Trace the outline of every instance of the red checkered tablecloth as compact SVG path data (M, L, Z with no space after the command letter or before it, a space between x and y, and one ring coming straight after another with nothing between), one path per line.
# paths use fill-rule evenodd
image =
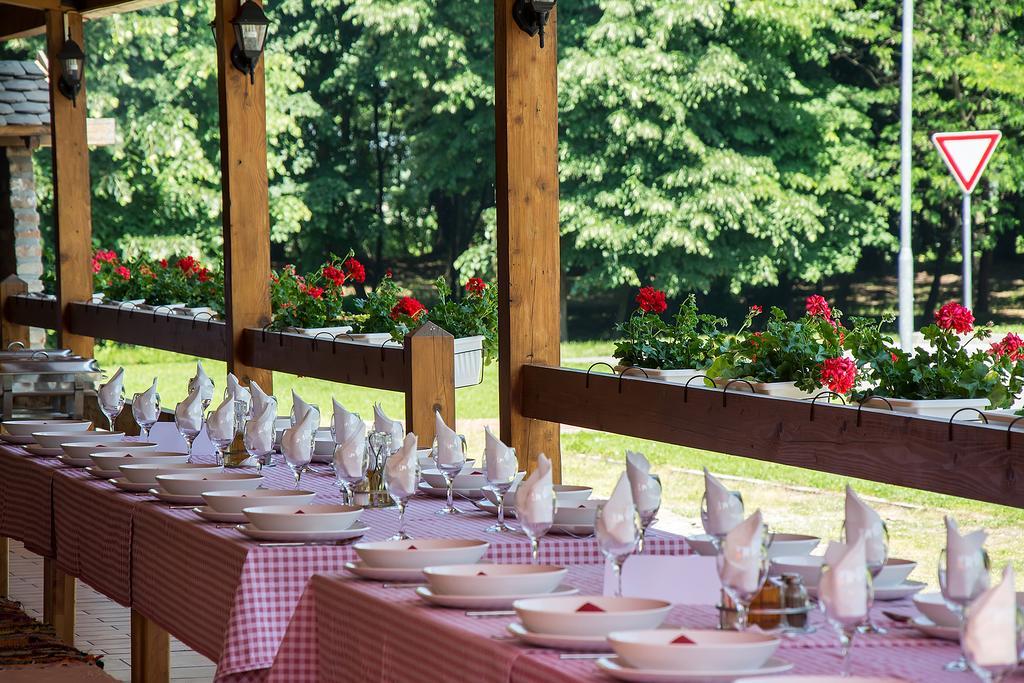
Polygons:
M56 459L30 456L19 446L0 445L0 520L0 535L21 540L30 551L45 557L54 557L52 515L52 489L54 475L66 467Z

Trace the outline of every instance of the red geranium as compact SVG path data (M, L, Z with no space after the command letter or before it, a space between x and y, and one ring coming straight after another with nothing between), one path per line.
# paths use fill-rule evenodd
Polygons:
M119 266L115 271L117 275L121 277L125 280L129 280L131 277L131 271L127 267L123 266Z
M974 316L970 309L956 302L951 301L942 306L935 314L935 319L936 323L941 329L948 330L952 330L959 334L965 334L969 333L973 330Z
M346 274L341 270L332 265L328 265L323 268L323 276L335 286L339 286L343 285L346 279Z
M177 266L184 273L188 274L198 267L198 262L193 256L187 256L178 260Z
M93 258L91 263L92 265L92 269L93 273L99 273L102 267L101 263L95 258Z
M412 297L407 296L401 298L398 302L392 309L390 316L393 320L397 320L402 316L406 316L415 319L427 312L426 307L416 299Z
M466 291L478 295L482 295L487 286L483 279L477 277L473 277L468 280L465 286Z
M354 281L354 282L361 283L365 282L366 276L365 267L355 257L351 257L346 259L343 266L348 273L348 277Z
M197 278L199 282L204 283L210 280L210 276L208 268L203 267L197 271Z
M826 300L820 295L816 294L807 297L805 304L807 314L813 316L818 316L830 321L832 318L832 312L830 307Z
M117 256L115 252L111 250L97 250L95 254L95 258L100 261L110 263L117 261Z
M759 315L763 313L763 306L755 304L750 306L749 311L749 315L755 316Z
M839 394L846 394L853 388L857 373L856 363L851 359L846 357L828 358L822 363L820 371L820 381L822 385L830 390Z
M305 291L308 295L314 299L320 299L325 291L324 288L314 286L311 286L305 289Z
M1024 340L1017 333L1009 333L1000 341L992 344L990 350L990 354L999 357L1006 357L1013 362L1024 361Z
M649 286L647 286L640 289L635 299L639 308L645 312L659 314L667 310L666 296L664 292Z
M159 261L160 268L167 269L169 264L167 259L164 258Z

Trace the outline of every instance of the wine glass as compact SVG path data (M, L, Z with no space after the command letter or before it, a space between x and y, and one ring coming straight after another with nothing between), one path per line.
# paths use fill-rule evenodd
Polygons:
M1022 645L1022 613L1018 605L1015 610L1014 629L1014 656L1007 656L1001 661L994 659L991 651L984 653L976 652L975 647L979 644L971 639L963 638L967 623L972 618L970 606L966 609L965 614L964 625L961 629L961 641L966 660L971 671L975 673L983 683L998 683L1016 670L1019 662ZM1006 634L985 634L989 636L996 637Z
M216 410L208 411L206 423L208 436L216 451L216 464L225 465L224 449L230 446L239 430L239 421L238 402L233 402L232 421L225 425L216 417Z
M212 401L215 385L212 379L207 377L206 379L208 383L201 391L201 397L202 407L204 411L207 410ZM197 382L200 378L197 375L189 380L187 385L188 393L192 392Z
M872 596L871 574L865 569L837 569L827 564L822 566L822 573L819 586L832 579L832 573L837 571L835 585L848 586L860 581L864 581L867 599L864 612L855 610L851 613L844 609L828 594L819 593L819 604L825 616L826 621L834 628L838 635L841 649L841 662L840 676L850 677L851 655L854 636L868 617ZM837 593L843 594L842 589L837 589Z
M319 426L321 414L319 407L315 404L307 404L307 410L313 410L315 417L314 422L317 427ZM291 426L293 427L305 416L305 412L301 415L297 414L294 405L289 417Z
M609 510L607 502L596 509L595 532L599 548L606 558L612 562L617 584L615 596L622 597L622 567L625 561L636 549L642 536L642 521L635 505Z
M369 467L369 454L366 442L364 439L357 444L355 453L344 454L344 445L337 445L334 451L333 467L337 483L343 492L344 504L349 505L356 505L354 487L366 481Z
M703 527L706 533L711 537L711 541L717 552L721 552L721 543L732 528L724 528L719 520L730 511L724 505L713 511L709 509L706 491L702 497L700 505L700 514ZM730 491L729 495L739 501L740 506L736 521L737 524L744 519L744 506L742 494L738 491ZM715 513L713 518L711 512Z
M135 420L140 429L143 439L148 440L151 432L152 426L158 422L160 411L160 398L158 393L152 394L152 401L147 401L144 393L137 393L133 395L132 406L132 413Z
M98 401L101 411L108 420L108 430L112 432L114 430L113 421L121 412L126 402L123 387L116 396L105 396L105 392L98 392Z
M650 474L645 482L641 487L640 496L634 496L642 500L647 497L641 494L649 488L653 489L655 483L659 494L655 497L658 502L657 505L647 508L637 507L641 528L640 536L637 545L636 551L639 555L643 553L646 531L654 522L660 509L661 498L660 494L662 490L660 478L657 474Z
M977 553L967 554L958 554L955 560L955 573L959 576L975 576L975 580L969 585L949 585L949 556L945 548L939 554L938 575L941 593L947 606L956 616L961 633L963 628L966 607L989 587L990 560L985 549L979 549ZM952 672L964 672L968 670L968 662L963 649L963 642L961 638L961 654L958 659L945 665L944 670Z
M489 467L490 463L485 463L485 472L487 479L486 489L492 491L497 501L497 522L485 530L491 533L515 533L514 529L505 523L505 498L516 479L518 467L503 470L499 467ZM515 457L515 450L510 448L511 457Z
M393 466L390 470L385 468L383 479L385 488L389 495L395 502L399 512L399 521L397 533L387 540L408 540L412 538L405 530L405 514L408 501L415 493L419 482L419 466L416 458L411 458ZM374 434L381 434L388 439L379 441L379 445L386 446L390 444L390 435L374 432Z
M465 464L467 447L465 438L461 435L457 435L459 440L456 444L446 439L444 444L435 436L432 452L432 456L437 468L444 478L447 487L446 506L434 513L441 515L461 514L461 511L453 506L453 493L454 479L461 471Z
M766 540L769 534L763 534L761 543L755 545L740 543L730 543L727 537L722 539L720 550L716 557L719 575L723 589L736 606L737 616L735 626L737 631L744 631L747 627L749 607L755 596L759 593L767 578L770 565Z
M275 433L274 422L270 420L266 421L250 420L243 430L243 445L248 455L256 459L258 474L264 466L273 466L273 446Z
M889 534L884 520L880 526L864 531L865 549L867 571L870 575L873 583L886 564L888 557ZM883 635L887 633L886 629L874 624L871 613L873 602L873 592L869 597L866 621L861 627L861 633L872 633ZM849 538L845 522L840 531L840 541L851 543L857 542L858 538Z
M313 444L312 440L299 440L295 448L282 448L285 461L292 470L296 483L296 490L300 487L302 473L307 469L312 458Z
M198 428L193 428L191 421L184 421L178 418L178 411L176 408L175 415L175 425L178 432L186 442L188 458L186 462L191 463L193 444L196 438L202 429L203 421L201 414L200 416Z
M557 498L552 490L551 497L551 515L540 515L540 519L534 519L530 511L533 507L530 499L536 500L543 493L533 489L524 505L520 505L517 493L516 516L520 523L520 528L530 541L532 561L536 564L539 559L539 553L540 539L548 533L553 524L554 515L557 508Z

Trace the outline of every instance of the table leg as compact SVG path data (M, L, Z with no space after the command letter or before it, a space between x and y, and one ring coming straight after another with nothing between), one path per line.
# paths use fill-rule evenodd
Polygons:
M158 683L169 681L169 637L168 632L133 608L131 612L131 679L133 683Z
M9 595L9 579L10 569L9 538L5 537L0 537L0 597L7 598Z
M54 628L57 636L61 641L70 646L74 646L75 616L75 602L76 592L75 579L58 568L55 561L49 558L44 558L44 622L51 624Z

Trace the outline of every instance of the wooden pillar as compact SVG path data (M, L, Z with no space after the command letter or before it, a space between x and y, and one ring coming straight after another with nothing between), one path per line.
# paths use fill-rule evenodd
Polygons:
M5 313L0 318L0 340L2 340L2 346L5 350L12 342L21 342L28 349L30 342L30 327L8 321ZM14 275L10 275L0 283L0 306L5 308L8 297L19 294L26 294L28 290L27 283Z
M552 459L556 480L560 479L559 425L526 418L521 414L521 367L528 363L560 365L559 285L560 281L558 184L557 71L556 18L552 11L547 28L545 48L541 48L538 39L522 32L512 19L513 0L495 0L495 39L496 151L499 313L499 396L502 440L516 448L522 465L532 467L541 451Z
M0 537L0 597L8 598L10 592L9 587L10 565L10 539L7 537Z
M86 85L84 76L81 89L74 103L59 92L58 85L61 74L61 64L57 57L69 33L87 55L84 73L88 73L88 49L84 41L82 15L76 12L65 13L59 10L46 10L46 28L49 69L52 145L53 201L56 244L56 281L58 304L61 311L61 324L58 333L58 345L90 358L93 354L93 338L67 332L68 306L71 302L89 301L93 293L90 172L86 131Z
M167 632L133 608L131 614L131 679L133 683L158 683L169 680L169 636Z
M51 624L54 628L58 638L67 645L74 646L76 585L74 577L67 574L57 567L56 561L50 558L43 558L44 582L44 622Z
M262 328L271 321L270 281L270 243L264 62L262 56L255 70L254 83L250 83L249 75L238 70L231 64L231 52L236 42L231 22L239 10L239 0L216 0L215 28L218 39L218 80L220 115L226 321L229 341L228 368L245 384L255 379L267 393L272 392L272 372L246 365L243 349L243 332L246 327Z
M419 448L431 448L435 435L434 411L440 411L443 419L450 427L455 428L454 353L454 337L448 332L433 323L427 322L405 339L406 369L408 378L406 394L406 429L417 434Z

